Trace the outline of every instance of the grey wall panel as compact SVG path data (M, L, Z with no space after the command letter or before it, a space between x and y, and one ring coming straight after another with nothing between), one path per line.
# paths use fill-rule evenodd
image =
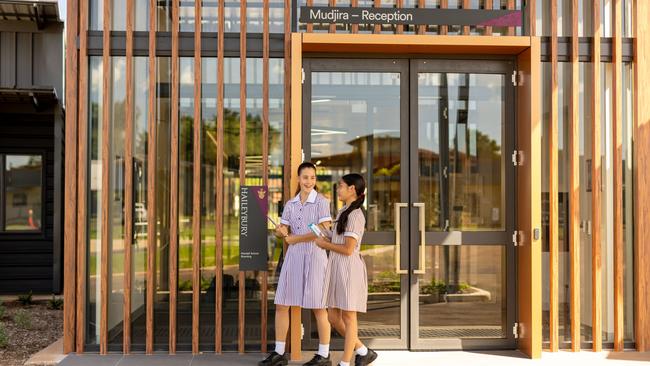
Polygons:
M63 68L63 42L62 35L54 33L33 33L33 84L36 86L45 86L54 87L59 98L63 99L63 77L64 73Z
M24 89L32 87L32 33L20 32L16 34L16 87L19 88Z
M0 87L5 88L14 88L16 83L15 77L16 45L15 32L0 32Z

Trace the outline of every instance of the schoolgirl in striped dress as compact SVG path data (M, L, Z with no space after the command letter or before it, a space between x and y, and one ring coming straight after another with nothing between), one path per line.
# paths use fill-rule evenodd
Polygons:
M354 173L343 176L340 180L337 191L339 199L345 203L344 207L338 213L331 240L325 237L318 237L315 242L318 246L330 251L325 278L325 293L323 305L327 305L330 323L345 339L344 351L340 366L349 366L354 353L356 365L367 365L371 363L377 358L377 354L362 344L358 337L357 312L366 312L368 291L366 266L360 253L360 248L366 221L361 208L365 199L365 180L361 175Z
M288 365L288 358L284 351L289 325L289 307L296 306L313 310L318 325L319 341L319 350L310 361L304 364L308 366L330 366L329 349L331 330L325 305L323 300L325 276L327 265L327 252L314 244L316 236L307 226L312 223L320 226L328 231L331 223L330 202L316 191L316 167L312 163L304 162L298 167L299 190L294 198L288 201L285 205L276 235L283 237L287 244L285 257L278 283L275 298L276 311L275 320L275 350L264 360L259 362L260 366Z

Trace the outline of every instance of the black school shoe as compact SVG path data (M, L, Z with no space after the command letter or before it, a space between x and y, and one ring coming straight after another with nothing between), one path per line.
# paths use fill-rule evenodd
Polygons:
M267 358L259 362L258 361L258 366L284 366L288 365L288 357L286 353L282 355L278 354L278 353L274 351L272 352L271 352Z
M355 357L355 366L365 366L370 364L375 361L377 357L377 353L371 349L369 347L366 356L362 356L357 354Z
M308 362L303 364L303 366L330 366L332 365L331 360L329 356L326 358L318 354L315 354L313 358L309 361Z

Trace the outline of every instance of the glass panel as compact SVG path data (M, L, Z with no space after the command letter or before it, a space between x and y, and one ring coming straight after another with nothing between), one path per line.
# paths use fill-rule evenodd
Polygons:
M248 0L246 5L247 7L246 15L247 23L247 33L263 33L263 0ZM284 0L269 0L269 33L284 33ZM344 6L345 1L337 1L337 7Z
M558 32L559 37L566 36L568 37L572 35L572 0L552 0L558 2L557 7L557 12L558 20L557 18Z
M180 2L179 9L179 28L181 32L194 32L195 22L195 0L185 0Z
M193 193L193 134L194 112L194 57L180 57L179 120L179 162L178 221L179 242L178 255L178 289L177 312L177 341L179 345L190 346L192 341L192 249L193 233L192 229Z
M156 241L156 268L152 269L154 271L156 290L154 296L154 346L156 350L168 350L169 320L169 257L170 189L170 172L171 110L169 89L171 68L171 59L167 57L157 57L156 80L156 120L157 126L156 145L155 188L156 210L155 215L157 236ZM181 329L182 321L178 320L178 329Z
M147 31L149 26L149 7L150 1L134 1L135 14L134 31Z
M126 0L112 0L112 12L111 16L112 24L112 30L117 31L126 31ZM137 0L134 2L143 2Z
M361 245L361 252L366 266L368 281L368 292L367 313L358 313L358 332L360 338L400 338L401 291L400 276L394 272L394 251L393 246L377 245Z
M103 30L103 0L90 0L89 9L90 17L88 27L89 25L89 30Z
M157 3L156 14L156 23L157 31L172 31L172 15L171 17L172 0L161 0L156 2Z
M634 342L634 228L636 224L634 216L633 156L633 98L634 82L633 65L626 62L623 66L622 90L623 94L623 176L623 221L624 243L624 303L625 307L624 312L624 340Z
M613 93L613 63L601 63L602 88L601 95L601 167L602 185L601 208L601 246L602 268L602 342L614 342L614 289L613 285L614 273L614 267L613 242L614 238L613 227L614 223L613 188L614 181L613 176L613 105L612 101Z
M442 113L444 108L442 99L445 93L443 89L443 82L444 74L436 73L419 73L418 78L418 178L419 195L418 202L425 202L425 224L428 231L441 229L440 223L444 220L442 208L441 188L440 145L440 123L444 118Z
M215 212L216 208L216 168L217 146L216 121L217 117L216 102L216 93L217 73L212 71L217 69L217 58L202 58L201 111L202 127L201 136L201 145L202 149L201 156L201 233L200 276L201 280L200 297L199 337L200 345L209 350L214 350L215 318L215 274L216 264L215 260L216 240Z
M571 259L569 253L569 167L570 156L569 135L570 127L571 67L571 63L558 63L558 70L558 144L558 250L558 276L559 326L559 342L571 342L570 297L571 292L570 281Z
M593 35L593 1L589 0L579 0L578 4L579 8L578 25L579 37L589 37Z
M5 202L4 213L4 231L40 231L42 226L42 191L43 157L40 155L5 155L4 178L4 191L3 193Z
M146 332L145 323L146 272L147 268L147 193L146 182L147 160L147 139L148 97L149 93L148 80L149 69L147 57L134 57L134 98L133 121L134 125L133 148L133 198L134 202L133 223L134 239L132 247L132 275L131 298L132 326L132 347L144 349Z
M102 80L103 76L102 57L89 57L89 85L88 108L88 158L87 169L88 173L87 190L87 234L88 240L86 257L87 261L86 286L86 316L85 343L89 345L99 345L100 303L100 279L98 275L101 262L101 227L102 223L101 210L101 146L105 142L101 127L101 117L103 113L102 95L103 91Z
M202 0L202 21L202 32L218 32L218 0Z
M504 246L482 246L463 245L461 246L427 246L426 274L418 278L419 296L419 338L506 338L506 271Z
M592 342L592 337L592 220L592 144L592 132L593 114L592 91L593 69L591 63L580 63L580 148L580 257L580 284L581 338L583 342Z
M124 179L125 125L125 103L126 85L125 81L126 65L126 57L111 57L112 66L111 77L110 123L109 190L109 227L109 281L108 325L109 345L121 346L123 338L122 333L123 328L124 278L124 204L125 183Z
M505 230L505 196L504 187L505 171L504 166L503 139L505 119L504 107L505 101L505 76L500 74L455 74L449 73L444 75L440 88L443 103L447 102L447 111L443 110L443 117L448 119L447 141L449 152L448 180L449 184L449 217L451 229L468 231L481 230Z
M394 229L394 212L392 203L400 201L400 165L401 161L400 134L400 74L392 72L312 72L311 158L314 163L323 169L319 171L319 187L335 206L334 213L341 204L336 197L336 184L342 175L352 172L358 172L367 178L367 226L369 231L384 231Z

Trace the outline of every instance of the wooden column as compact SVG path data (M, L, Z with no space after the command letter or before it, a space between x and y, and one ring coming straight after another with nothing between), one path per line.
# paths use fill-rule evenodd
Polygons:
M426 32L426 25L417 25L416 28L417 29L416 33L419 34L425 34ZM423 9L426 7L426 3L425 0L418 0L418 7L419 9Z
M650 108L650 91L645 86L650 77L650 27L646 19L650 19L650 3L643 0L636 0L634 16L635 21L634 90L635 99L634 120L634 134L635 178L634 182L635 192L635 240L634 244L635 260L635 294L637 298L635 304L635 338L637 351L642 352L650 351L650 233L647 229L647 224L650 220L650 169L646 169L650 164Z
M78 0L67 0L66 32L65 91L65 106L66 110L65 125L65 183L64 194L65 198L64 209L64 266L63 270L64 284L64 324L63 329L64 333L63 350L66 354L74 351L76 314L75 315L76 273L76 251L77 189L77 132L78 72L78 54L76 43L78 32Z
M517 142L525 157L523 166L517 167L517 227L523 234L523 243L517 250L517 287L518 321L521 325L517 348L531 358L540 358L542 345L542 237L535 238L534 231L541 229L541 158L541 105L540 84L541 80L540 41L539 37L531 37L531 47L517 56L518 69L523 73L524 83L517 86Z
M112 0L103 0L103 43L102 66L103 70L102 79L102 102L103 106L101 120L101 132L102 136L101 157L102 164L101 183L101 238L100 243L101 247L100 284L100 296L98 300L100 308L100 355L108 354L108 332L107 328L109 299L108 294L109 268L109 248L113 246L109 242L111 237L110 232L112 228L111 210L109 208L110 184L111 147L112 143L110 131L111 121L111 71L110 40Z
M592 101L592 196L592 318L592 329L593 351L598 352L602 351L602 328L601 324L602 310L602 288L601 275L602 269L600 228L601 224L601 115L600 111L601 105L601 67L600 62L601 48L599 40L601 35L600 22L600 0L595 0L593 4L593 18L594 32L593 37L594 41L592 59L593 66Z
M439 26L439 31L440 35L447 35L448 31L448 26L446 25L443 25ZM442 9L446 9L448 6L448 0L440 0L440 8Z
M576 352L580 350L580 266L580 123L579 110L580 106L579 91L579 71L578 0L572 0L571 60L571 88L569 146L570 155L569 182L569 233L570 275L570 315L572 351Z
M373 33L381 33L381 25L377 24L376 23L373 27ZM381 8L381 0L374 0L374 2L373 7L377 8Z
M291 104L290 132L291 140L290 150L291 154L290 165L290 173L296 172L298 167L301 163L302 145L301 137L302 123L302 34L291 34L291 66L290 73L291 99L284 101ZM297 361L301 359L301 336L302 332L301 311L301 307L291 307L290 344L291 342L291 360ZM297 188L297 180L290 179L289 190L294 193Z
M359 28L359 24L353 24L351 27L351 33L356 34L354 33L358 33ZM350 0L351 7L354 8L358 7L358 0ZM285 56L285 63L287 59ZM286 197L288 198L289 197L285 195L285 197Z
M86 281L87 221L87 189L88 145L89 141L88 134L88 69L87 42L88 16L80 16L79 42L80 46L79 55L79 76L78 131L77 142L78 150L77 193L77 261L76 318L76 353L83 353L85 341ZM79 6L79 14L88 15L88 1L80 1Z
M613 0L613 6L614 10L613 35L614 60L613 65L613 107L614 115L612 128L613 132L614 153L613 160L614 186L614 223L613 227L614 233L614 351L623 351L624 325L624 283L623 279L624 273L624 249L623 226L623 158L622 147L623 143L622 132L623 119L622 106L622 9L621 0Z
M123 326L123 354L130 354L131 338L131 304L132 270L133 214L133 137L134 133L133 122L133 47L134 7L134 0L127 0L126 5L126 74L125 123L125 138L124 167L125 171L124 196L124 219L125 223L124 240L124 258L123 271L124 275Z
M559 344L559 271L558 214L558 93L558 58L557 9L557 2L553 1L551 5L551 46L551 108L548 128L549 174L549 234L550 264L549 273L550 301L549 328L550 352L557 352Z

